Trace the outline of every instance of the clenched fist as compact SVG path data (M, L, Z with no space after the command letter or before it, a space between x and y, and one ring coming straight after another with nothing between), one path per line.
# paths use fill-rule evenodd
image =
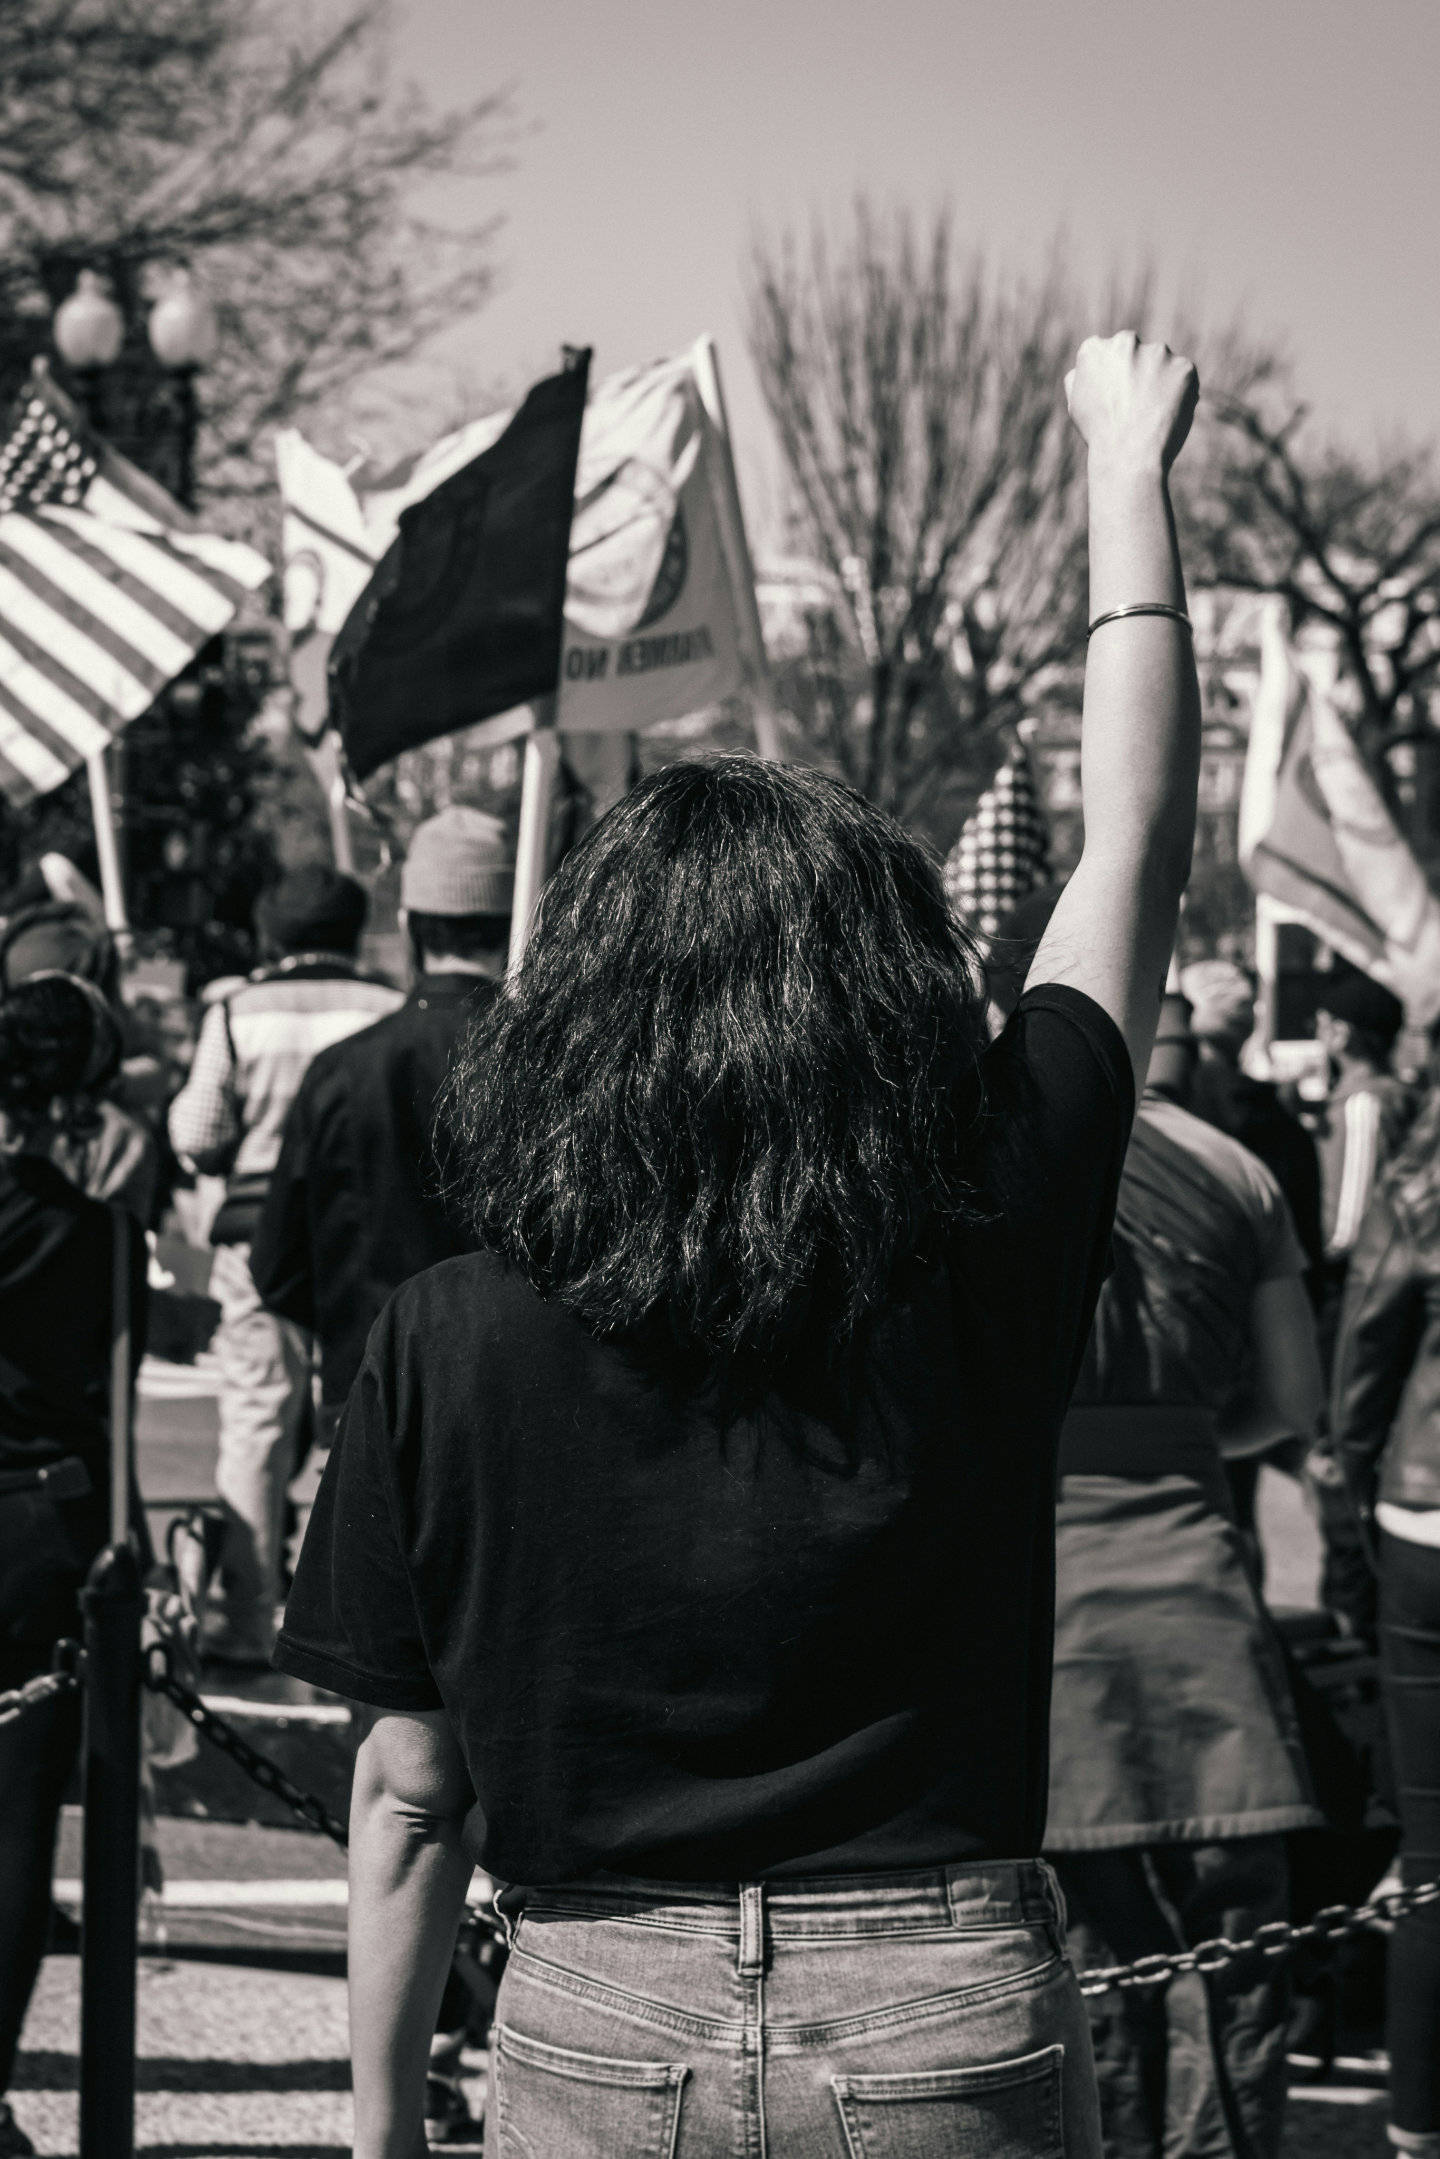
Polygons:
M1132 331L1104 338L1090 337L1080 346L1075 366L1064 379L1070 413L1093 457L1116 465L1167 472L1189 433L1199 394L1199 379L1194 365L1161 343L1141 343Z

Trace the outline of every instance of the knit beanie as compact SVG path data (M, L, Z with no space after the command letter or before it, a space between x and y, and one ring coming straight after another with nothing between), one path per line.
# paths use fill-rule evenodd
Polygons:
M415 829L401 875L401 904L409 913L442 916L508 915L512 909L515 852L501 820L472 806L452 804Z
M1246 1037L1253 1029L1255 993L1250 977L1234 962L1218 957L1190 963L1179 972L1180 989L1192 1005L1191 1030L1197 1038Z

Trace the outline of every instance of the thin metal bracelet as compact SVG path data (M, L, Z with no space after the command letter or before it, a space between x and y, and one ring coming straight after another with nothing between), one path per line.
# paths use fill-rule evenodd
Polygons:
M1183 609L1164 603L1140 603L1113 609L1096 618L1087 627L1087 640L1101 627L1109 623L1130 617L1145 616L1158 616L1171 618L1183 625L1193 636L1193 627L1190 617Z

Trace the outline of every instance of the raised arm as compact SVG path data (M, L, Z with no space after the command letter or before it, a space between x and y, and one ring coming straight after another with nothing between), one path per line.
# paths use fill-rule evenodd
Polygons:
M1125 1035L1138 1085L1144 1082L1193 843L1200 742L1199 694L1189 630L1170 614L1126 614L1094 630L1087 655L1081 760L1085 832L1082 859L1059 901L1030 970L1027 987L1054 981L1081 989L1108 1012ZM1129 333L1084 342L1066 384L1071 414L1089 449L1090 621L1147 602L1184 611L1185 590L1167 484L1169 468L1187 435L1199 391L1195 368L1162 345L1144 345Z

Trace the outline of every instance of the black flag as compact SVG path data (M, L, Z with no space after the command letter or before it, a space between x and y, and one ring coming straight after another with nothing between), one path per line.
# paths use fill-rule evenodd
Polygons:
M490 447L401 514L399 532L335 638L329 669L331 719L340 729L351 768L360 779L399 753L555 690L559 679L570 526L590 353L568 351L565 371L534 386L504 432Z

